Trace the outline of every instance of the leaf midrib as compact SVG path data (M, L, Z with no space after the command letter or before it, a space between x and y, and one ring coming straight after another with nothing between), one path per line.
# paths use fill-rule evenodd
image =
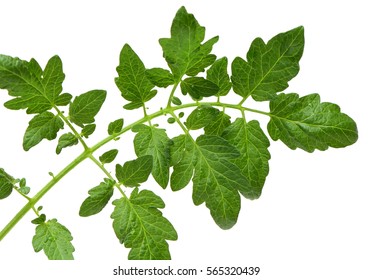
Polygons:
M149 252L152 257L154 257L155 260L156 258L156 257L152 252L150 245L149 239L152 236L147 230L147 229L144 224L142 220L140 215L138 213L136 209L129 198L125 197L124 197L128 202L131 209L135 214L136 217L140 223L141 227L141 228L144 233L143 235L145 240L146 240L146 244ZM140 205L139 207L141 207ZM149 235L149 238L148 237Z
M215 182L215 185L220 187L217 187L221 196L222 201L226 201L223 194L222 189L215 175L214 169L211 167L207 159L204 155L202 151L190 134L188 134L194 145L198 151L200 155L203 159L207 165L209 169L209 174L212 174L213 177ZM224 204L223 203L224 207L223 209L224 211L224 216L225 220L227 220L226 217L227 217L225 203Z
M66 254L62 254L63 250L61 250L60 245L59 247L60 243L61 242L56 242L56 241L58 238L58 236L54 235L52 231L51 230L51 226L47 223L45 223L45 224L47 228L47 232L49 232L50 236L54 237L53 238L53 242L55 243L58 250L57 250L62 258L65 259ZM43 247L45 248L44 245Z
M341 130L355 133L357 131L353 130L344 128L342 128L332 125L313 124L312 124L300 121L289 119L285 117L281 117L276 115L270 114L268 115L272 118L276 118L282 121L285 121L293 123L300 127L302 127L302 125L319 128L330 128L337 129ZM316 114L312 114L310 117L315 115Z

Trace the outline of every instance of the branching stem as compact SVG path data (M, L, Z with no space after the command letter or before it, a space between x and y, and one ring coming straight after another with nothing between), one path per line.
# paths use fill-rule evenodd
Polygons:
M116 181L115 179L111 174L100 161L91 154L89 157L105 174L108 178L114 181ZM122 189L121 188L121 184L116 182L115 185L121 194L126 197L126 196Z
M85 142L81 136L74 127L71 123L64 115L59 109L57 106L54 106L54 108L57 112L58 114L66 124L71 130L75 136L79 141L81 143L85 150L87 150L89 149L87 144Z
M240 104L236 105L218 102L196 102L184 104L176 106L171 106L173 96L179 83L176 83L172 89L167 107L156 112L145 116L142 118L128 125L121 130L121 132L108 136L90 148L88 146L70 122L57 107L55 108L63 120L67 124L84 147L84 151L57 174L33 197L28 199L28 201L24 206L11 220L0 233L0 241L4 238L19 221L32 209L37 213L34 206L43 196L67 174L78 165L86 159L89 158L97 164L109 178L113 178L100 162L93 156L93 153L103 146L116 138L120 135L132 129L136 125L141 124L145 122L149 122L153 119L170 113L179 123L184 130L186 129L174 112L182 109L195 107L203 105L208 105L218 107L236 109L242 112L247 111L253 112L269 116L272 114L265 112L241 106ZM118 188L124 197L125 195L122 189L119 186Z

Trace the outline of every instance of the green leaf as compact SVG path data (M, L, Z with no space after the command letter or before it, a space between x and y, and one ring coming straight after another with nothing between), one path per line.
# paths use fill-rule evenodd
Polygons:
M75 250L71 242L73 238L70 232L66 227L59 223L55 218L44 223L39 224L36 228L36 232L32 240L32 242L35 252L43 250L45 254L49 260L73 260L73 253Z
M153 157L149 155L145 155L138 158L134 160L125 162L123 166L116 164L116 176L119 182L128 187L135 187L140 186L140 183L146 182L152 170L153 164Z
M204 72L205 68L206 68L212 64L213 64L216 59L216 55L210 54L215 43L218 42L219 38L218 36L215 36L203 44L193 52L192 52L186 73L189 76L196 76L199 72Z
M249 183L245 176L242 175L240 169L234 164L230 162L240 156L239 151L224 139L218 136L208 135L200 135L195 142L190 136L181 136L173 145L185 147L182 156L180 156L180 148L176 148L178 155L172 157L176 163L171 178L171 186L174 191L182 188L187 185L193 175L193 201L197 205L205 203L217 225L223 229L229 229L236 223L240 209L240 197L239 192L246 194L249 190Z
M205 37L205 28L201 27L193 15L188 13L184 6L178 10L178 11L172 23L171 30L171 38L163 38L159 40L159 42L163 50L163 55L167 62L174 76L176 81L180 80L185 73L190 76L194 76L203 71L215 61L216 56L211 54L210 53L214 44L218 41L218 37L215 37L202 44Z
M136 154L138 157L146 155L151 155L153 158L153 165L152 174L154 178L157 182L162 188L166 188L169 180L170 154L170 149L172 142L168 137L164 129L160 129L153 126L137 125L131 130L137 133L134 139L134 145Z
M232 85L231 84L229 76L227 71L228 63L228 58L224 57L220 59L215 61L207 72L206 79L214 83L219 87L219 91L215 95L219 96L223 96L227 95L230 90Z
M7 197L11 194L13 190L14 184L15 179L11 176L5 172L6 171L2 168L0 168L0 199L3 199Z
M61 96L59 100L59 96L62 91L62 84L64 80L65 76L63 72L61 59L57 56L53 56L48 62L43 73L43 77L42 82L44 89L44 91L53 106L54 104L55 106L57 99L60 104L61 100ZM63 99L67 98L64 95Z
M45 214L41 214L41 215L31 221L31 223L37 225L45 223L46 219L46 215Z
M215 95L219 92L219 87L214 83L201 77L192 77L184 79L181 83L181 87L183 94L189 93L191 97L197 100L199 100L203 98L203 97L207 97Z
M108 127L108 134L111 135L118 133L122 130L124 122L124 120L123 119L119 119L117 120L116 120L110 123Z
M171 258L168 245L167 240L177 240L177 233L172 225L162 214L158 208L164 208L165 206L162 199L149 190L143 190L140 192L136 187L131 194L130 198L124 197L113 202L115 209L111 216L113 220L113 228L119 240L127 248L131 248L128 259L133 260L167 260Z
M153 90L154 86L152 82L148 78L146 74L146 70L144 64L138 56L132 49L128 44L125 44L121 52L120 57L120 63L117 70L119 76L115 80L117 86L121 92L123 98L124 98L132 103L126 104L130 106L129 108L127 105L126 109L133 109L141 107L143 104L151 99L156 95L157 91Z
M26 180L27 179L24 178L20 179L19 183L19 187L21 188L26 186Z
M95 122L94 118L97 114L101 108L106 98L106 91L102 90L93 90L82 94L76 97L70 105L69 110L70 121L82 127L86 124L89 124Z
M50 109L54 106L63 103L61 100L66 101L66 95L59 97L62 90L62 83L65 77L63 72L61 59L57 56L53 56L48 62L43 72L38 63L33 59L29 62L8 56L0 55L0 88L8 90L9 95L16 98L7 101L4 105L9 109L17 110L22 109L27 109L27 113L30 114L42 113Z
M308 152L312 152L316 149L325 150L329 147L339 148L351 145L357 141L358 135L356 123L347 115L341 112L339 106L335 104L326 102L320 103L320 96L317 94L312 94L299 98L299 95L294 93L288 94L281 93L270 103L270 113L271 119L268 125L268 132L274 141L279 139L292 149L300 148Z
M219 111L218 115L210 122L204 127L205 134L208 135L212 135L221 136L226 127L228 127L231 123L230 118L231 117L223 112Z
M222 136L224 138L232 145L236 147L240 152L240 156L232 161L234 163L239 167L243 175L248 179L250 187L246 193L241 193L246 197L252 199L258 198L261 194L264 183L269 171L269 167L268 162L270 158L270 154L268 148L270 144L268 139L260 127L259 122L254 120L247 123L241 118L237 118L231 125L227 127Z
M113 149L111 150L110 150L106 152L99 157L100 162L103 164L110 163L114 161L118 153L118 151L117 149Z
M167 70L160 68L154 68L146 70L146 74L147 78L151 81L152 84L158 87L162 87L165 88L175 83L173 75Z
M176 119L172 117L171 117L167 119L167 122L170 124L172 124L176 122Z
M173 96L171 100L171 101L173 104L178 106L182 104L181 100L177 97Z
M23 195L28 195L30 191L30 187L24 186L19 188L20 193L25 194Z
M32 57L28 65L28 70L32 73L37 77L42 77L43 73L43 70L37 61L33 58ZM19 59L17 58L16 58L14 59Z
M56 100L55 103L55 105L60 106L65 106L69 104L70 103L73 96L71 94L67 93L62 93L64 94L59 95Z
M301 26L287 32L278 34L265 44L261 38L257 38L253 41L247 54L247 62L239 57L235 58L232 64L232 78L233 90L245 99L250 95L257 101L261 101L270 100L276 96L276 93L286 89L290 80L296 76L299 71L299 61L303 53L304 43L304 28Z
M23 147L25 151L29 151L28 150L42 141L42 139L52 140L56 138L59 130L63 128L64 124L60 117L56 116L52 113L48 112L44 112L33 117L33 119L29 123L29 125L24 135L23 142Z
M110 179L105 178L104 182L102 182L97 186L88 191L89 197L85 199L80 208L79 215L83 217L87 217L98 213L102 211L102 210L107 204L111 198L113 194L113 190L115 181Z
M171 148L171 163L173 167L173 171L170 182L171 184L171 188L174 192L182 189L187 186L191 179L192 179L197 155L196 146L194 142L191 138L183 134L172 139L174 143Z
M96 124L89 124L84 126L81 132L81 135L86 138L87 138L94 133L94 132L96 128Z
M208 125L218 116L219 112L219 110L210 106L199 106L189 115L185 124L188 129L193 130L199 129L204 127Z
M63 148L64 148L76 145L78 144L78 140L75 135L69 132L70 133L63 134L59 139L58 144L56 150L56 154L60 154Z
M129 110L133 110L139 108L143 106L143 103L141 102L133 102L129 103L123 106L124 109Z

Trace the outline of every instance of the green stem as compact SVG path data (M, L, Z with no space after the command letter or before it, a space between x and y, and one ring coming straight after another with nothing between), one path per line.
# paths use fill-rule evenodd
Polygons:
M86 150L82 153L56 175L31 199L24 206L12 219L4 228L0 233L0 241L4 238L17 223L25 216L28 211L32 209L39 200L55 185L67 174L73 169L87 158L90 158L94 152L109 142L128 131L137 124L141 124L158 117L167 114L171 114L178 122L185 131L189 133L179 119L174 113L175 111L187 108L196 107L200 105L208 105L227 108L237 109L241 111L248 111L270 116L272 115L266 112L244 107L240 105L235 105L217 102L206 102L190 103L172 107L171 104L171 98L176 89L175 85L169 100L169 104L166 108L152 114L147 115L142 118L123 128L120 132L105 138L90 148L86 145L84 141L76 131L69 121L64 117L60 116L66 119L66 122L69 127L79 135L79 138ZM124 195L123 190L122 193Z
M144 118L147 118L148 116L145 104L144 103L142 107L143 107ZM152 120L148 119L148 123L150 127L152 124L151 125L151 121Z
M75 136L80 142L86 151L87 150L89 149L87 145L81 136L74 127L71 123L64 115L59 109L57 106L54 106L54 108L57 112L58 114L63 120L71 130Z
M168 100L167 107L169 109L173 107L171 107L172 99L178 86L180 82L179 80L177 83L175 83L173 87Z
M18 195L19 194L27 200L30 201L31 199L30 197L22 193L18 188L14 187L13 189L17 191ZM40 216L39 212L33 205L32 209L37 216Z
M32 198L26 204L13 218L4 228L0 233L0 242L10 231L26 214L30 209L32 209L39 200L56 184L67 174L80 163L87 158L87 154L86 150L69 164L50 181Z
M14 187L12 188L17 191L17 193L21 195L23 197L29 201L32 199L28 196L22 193L18 188Z
M88 157L105 173L105 174L108 178L114 180L115 182L115 180L110 173L99 160L97 160L92 154Z
M190 136L190 134L188 130L185 126L180 120L179 117L177 117L175 113L172 111L170 114L172 115L180 127L184 132L186 135Z
M116 181L115 179L110 173L99 160L98 160L92 155L90 155L89 158L103 171L108 178L114 181ZM121 184L120 183L116 183L115 186L119 191L122 195L122 196L127 197L121 188Z

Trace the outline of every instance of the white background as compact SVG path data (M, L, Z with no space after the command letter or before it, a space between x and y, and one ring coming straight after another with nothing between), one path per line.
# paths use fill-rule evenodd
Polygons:
M107 100L97 118L97 131L87 142L92 145L105 136L108 123L122 116L127 124L139 116L140 112L126 112L120 107L125 104L113 81L120 51L124 43L129 43L142 59L147 67L166 67L158 41L162 37L169 37L171 22L178 8L184 5L207 30L206 39L220 34L220 40L213 50L218 57L227 56L230 62L237 56L244 57L252 40L259 35L266 41L276 34L301 25L305 27L306 44L300 72L286 91L301 94L320 93L322 100L336 103L358 123L359 139L356 144L345 149L331 149L310 154L300 150L292 151L280 142L271 142L270 172L261 198L255 201L243 200L238 224L230 231L223 231L216 226L204 206L194 207L191 198L191 186L177 193L162 189L150 180L145 186L162 197L166 203L164 214L174 225L179 235L179 241L169 242L173 262L130 262L126 260L128 251L117 241L111 226L111 204L99 215L88 218L79 218L78 213L81 202L86 198L88 190L97 184L104 176L94 164L86 161L67 176L39 202L49 218L56 218L70 229L74 237L76 262L51 262L41 253L35 254L31 244L34 228L30 221L35 215L30 212L0 244L0 279L52 279L113 279L126 278L112 276L112 269L120 265L124 267L164 266L205 268L209 266L261 266L261 274L253 279L356 279L363 280L373 279L371 266L373 261L372 188L372 86L373 44L371 28L373 23L369 1L176 1L6 1L0 0L0 53L20 57L27 60L34 56L43 67L50 57L57 54L63 59L65 76L64 91L76 95L95 88L108 90ZM57 173L82 150L79 146L64 150L58 158L54 153L56 142L43 142L26 153L22 149L22 136L31 117L20 111L10 111L2 107L0 111L0 166L15 177L26 177L34 195L49 179L48 170ZM0 201L0 228L4 226L26 201L14 193L10 198ZM120 149L119 162L133 159L132 134L128 133L118 142L105 146L97 155L113 147ZM150 106L153 111L164 105L168 92L164 91ZM9 99L5 91L0 91L0 103ZM175 135L179 132L175 125L169 128L170 134ZM268 120L259 116L264 130ZM268 104L259 104L259 108L267 110ZM187 279L208 279L202 275ZM253 108L257 104L246 104Z

